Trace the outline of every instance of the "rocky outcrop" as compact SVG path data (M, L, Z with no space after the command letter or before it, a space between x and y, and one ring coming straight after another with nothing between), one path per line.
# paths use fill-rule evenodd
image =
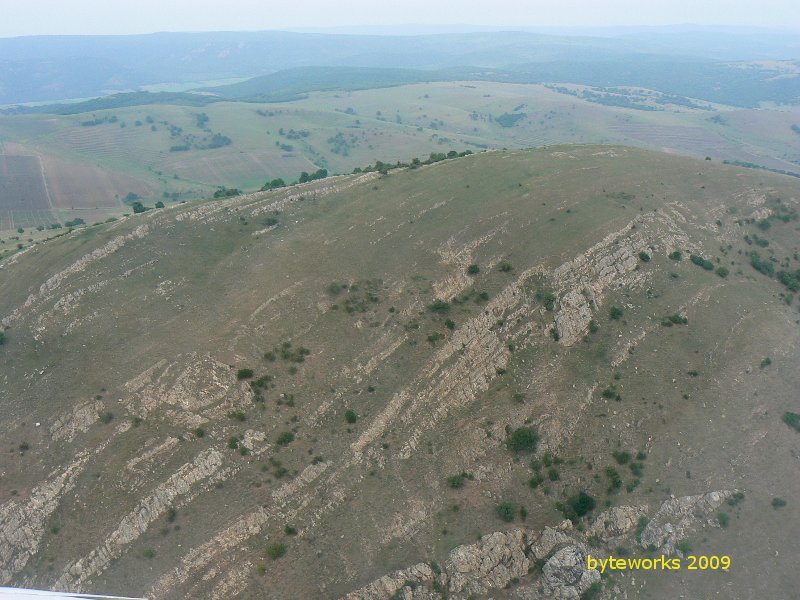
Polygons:
M648 507L643 505L638 506L625 506L612 508L602 513L588 529L587 536L595 536L605 543L614 540L630 535L637 527L640 519L648 514Z
M588 547L583 542L562 547L549 558L542 569L542 595L547 598L562 600L577 600L592 584L600 581L600 574L595 570L587 570Z
M131 543L144 533L155 520L179 497L188 493L193 485L213 475L222 465L222 454L214 447L199 454L192 463L187 463L165 482L158 486L150 496L143 498L133 510L123 518L115 530L110 533L104 543L97 547L86 556L65 569L55 587L61 589L80 589L83 584L106 568L110 562L121 555Z
M51 478L35 487L31 492L26 502L19 502L13 499L0 506L0 584L8 583L14 575L24 568L28 561L38 550L48 520L56 509L62 497L74 487L76 478L82 473L90 456L90 452L84 451L68 466L63 471L52 474Z
M560 302L560 309L555 319L556 326L559 336L559 340L562 345L570 346L577 342L583 335L592 317L592 311L589 303L586 297L582 294L576 291L572 290L563 297Z
M429 591L425 588L420 589L420 583L432 583L437 576L429 564L420 563L413 566L382 577L366 586L345 596L343 600L377 600L391 597L398 594L405 600L417 600L424 597L417 593L417 589Z
M615 546L634 537L643 517L649 514L648 506L616 506L598 515L585 532L578 531L568 519L554 527L546 527L539 533L531 530L519 529L485 535L477 543L460 546L452 550L442 565L421 563L385 576L345 596L341 600L424 600L441 597L442 591L447 590L452 598L491 594L493 590L516 586L510 596L522 600L578 600L592 585L601 581L600 573L587 567L588 555L607 557L611 549L595 543L613 541ZM641 536L641 546L646 547L651 544L666 554L675 553L675 541L691 533L713 514L733 492L719 491L700 495L668 499L655 512Z
M459 547L452 551L445 562L443 573L447 573L448 589L452 592L462 592L472 594L482 594L493 588L501 588L513 579L525 576L531 563L526 553L527 547L527 533L521 529L508 532L498 532L483 536L478 543Z
M640 545L644 548L651 546L661 549L667 554L680 554L676 547L677 543L705 522L714 525L716 521L708 518L734 493L730 491L716 491L699 495L674 498L665 501L641 533Z
M118 251L130 241L143 238L149 234L149 226L145 224L137 226L130 234L115 237L103 246L83 256L65 269L55 274L42 283L38 291L33 293L28 297L23 305L19 307L6 317L2 319L2 326L8 327L19 318L23 311L30 308L35 304L60 287L70 277L86 270L89 265Z
M68 442L72 441L78 433L85 433L100 417L100 412L103 407L103 403L99 401L87 401L78 404L68 413L58 418L50 427L50 433L53 439L57 441L64 440Z

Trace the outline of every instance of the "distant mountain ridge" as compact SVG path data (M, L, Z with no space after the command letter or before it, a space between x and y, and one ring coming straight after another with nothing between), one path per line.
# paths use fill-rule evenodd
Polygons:
M261 32L167 33L124 36L45 36L0 39L0 105L99 96L155 84L197 82L239 77L255 77L297 67L324 66L423 69L443 69L468 65L506 69L520 64L554 61L578 62L589 59L618 59L642 53L654 53L669 56L697 55L700 61L756 59L791 59L800 57L796 36L775 34L702 33L626 34L615 37L550 35L515 31L408 36L342 35L269 31Z

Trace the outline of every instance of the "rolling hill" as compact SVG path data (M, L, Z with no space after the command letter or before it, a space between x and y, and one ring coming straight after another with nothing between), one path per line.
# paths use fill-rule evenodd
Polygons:
M620 143L721 161L737 161L793 173L800 173L800 137L792 128L799 121L790 108L742 109L635 87L612 88L563 83L555 85L521 84L460 80L358 90L316 91L294 101L263 103L220 101L201 106L166 103L108 108L105 100L76 110L89 110L72 114L37 113L0 116L0 139L3 155L28 157L40 162L42 168L14 175L30 178L30 187L47 190L33 205L21 205L21 198L0 197L0 236L14 247L19 226L26 230L21 242L26 241L31 229L81 218L90 224L130 212L128 197L137 197L151 207L156 201L172 202L209 197L221 186L252 192L274 177L294 182L302 172L324 168L333 173L348 173L379 160L393 162L427 157L431 152L533 147L562 143ZM242 84L233 95L266 93L296 96L303 89L293 77L272 76ZM332 70L340 84L377 85L374 71ZM309 69L300 78L309 84Z
M413 168L331 177L288 188L147 211L31 246L0 263L2 458L0 465L0 583L170 598L450 598L705 597L723 588L730 598L789 597L793 592L799 517L798 315L800 185L796 178L628 146L562 145L536 149L487 152ZM602 577L585 567L587 554L644 559L665 555L685 561L680 572L629 571ZM690 555L720 558L703 572L688 572ZM209 106L210 126L224 130Z

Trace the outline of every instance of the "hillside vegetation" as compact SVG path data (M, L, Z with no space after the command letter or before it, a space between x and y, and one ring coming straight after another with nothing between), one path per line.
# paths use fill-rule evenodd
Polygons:
M0 462L0 583L166 598L440 598L475 598L616 597L706 597L723 588L730 598L791 597L800 517L796 422L800 331L798 220L800 189L797 178L629 147L564 145L524 151L486 152L412 168L330 177L292 187L147 211L31 246L0 263L0 345L3 458ZM726 571L670 574L647 572L601 579L583 567L587 550L604 556L727 555L733 562ZM209 127L236 139L224 117L208 106ZM341 102L367 112L351 97Z
M599 87L565 83L546 86L460 80L362 90L315 92L293 101L262 103L221 101L199 106L180 105L155 94L164 103L109 108L104 99L82 107L77 114L25 114L0 116L0 138L4 155L32 157L33 167L10 175L15 179L27 178L27 188L43 190L35 199L13 194L0 196L0 236L7 250L27 241L32 229L81 218L89 224L131 212L132 197L148 206L211 196L220 188L254 191L276 178L295 182L301 173L325 169L330 173L348 173L379 160L390 163L428 157L433 152L535 147L560 143L622 143L720 161L725 160L800 174L800 136L791 128L798 125L793 112L781 109L738 109L636 87ZM241 83L240 92L298 95L292 79L276 75L267 77L276 87L261 88L257 81ZM362 85L376 85L374 73ZM21 226L26 234L12 240ZM221 98L188 94L193 98ZM0 171L0 186L6 175Z

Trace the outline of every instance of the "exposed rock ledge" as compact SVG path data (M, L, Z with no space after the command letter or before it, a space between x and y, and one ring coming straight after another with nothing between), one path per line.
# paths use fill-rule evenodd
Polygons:
M608 549L602 546L590 549L589 538L604 544L614 540L615 545L626 538L643 548L653 545L664 554L674 554L676 540L689 534L702 525L719 526L711 515L734 492L719 491L665 500L640 533L640 539L633 540L642 519L649 516L648 506L614 507L598 515L585 533L577 531L568 520L540 532L524 529L517 529L485 535L477 543L459 546L451 551L441 566L434 563L421 563L379 578L366 586L344 596L341 600L438 600L446 590L452 600L485 595L491 591L516 585L510 595L521 600L577 600L592 584L601 581L598 571L587 569L587 554L608 557Z

